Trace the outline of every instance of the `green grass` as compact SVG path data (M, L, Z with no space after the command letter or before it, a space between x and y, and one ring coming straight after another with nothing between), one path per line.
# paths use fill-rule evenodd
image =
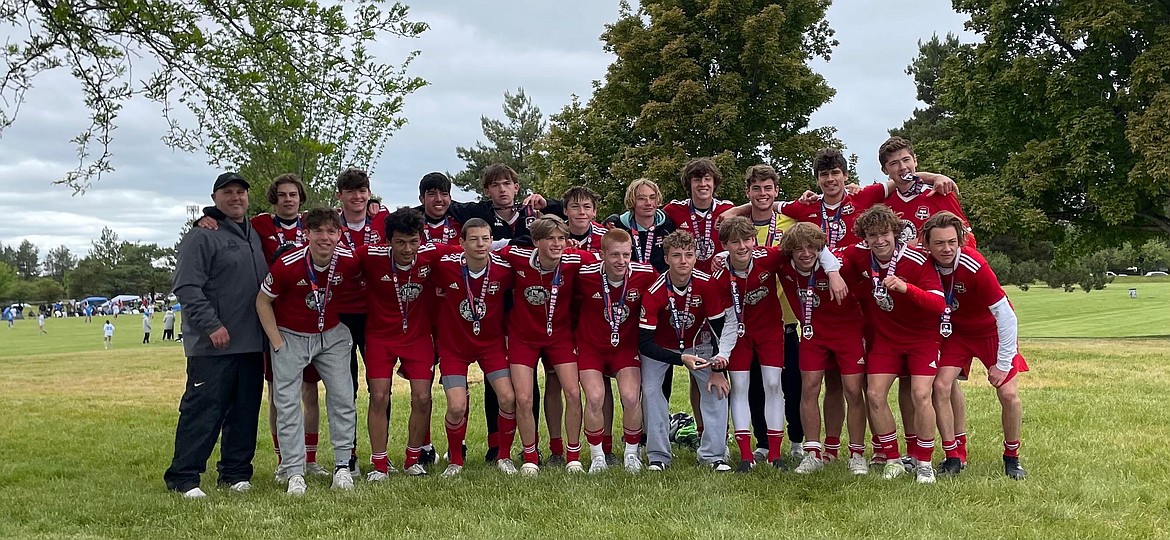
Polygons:
M331 492L322 481L311 481L307 496L288 499L270 478L275 462L263 420L258 438L256 490L241 496L214 489L214 473L203 478L209 499L189 502L165 491L161 476L169 461L185 369L180 345L172 343L141 344L135 317L120 324L115 350L102 351L99 326L73 321L49 321L49 336L36 336L36 325L19 322L14 330L0 329L0 538L606 538L862 538L1154 538L1170 536L1170 425L1165 420L1166 388L1170 383L1170 339L1023 339L1021 345L1034 371L1021 378L1025 412L1023 456L1030 478L1018 483L1002 477L997 402L980 375L967 382L972 465L961 476L932 486L851 477L839 462L813 478L761 469L750 475L715 475L696 467L690 452L676 451L676 466L664 475L632 477L621 471L578 477L547 469L538 479L505 478L482 463L484 431L481 413L473 407L468 470L455 481L397 476L380 486L362 483L351 493ZM1036 290L1010 292L1027 329L1039 314L1090 313L1084 301L1109 301L1108 290L1087 294ZM400 385L396 395L390 448L393 461L401 462L407 404ZM1109 327L1071 316L1059 328L1099 332ZM676 377L675 409L684 409L683 377ZM442 434L441 414L435 412L434 433ZM443 408L441 393L436 392L436 412Z
M1104 289L1087 293L1078 289L1072 292L1040 286L1024 291L1011 287L1005 289L1017 312L1021 337L1086 337L1090 338L1155 336L1170 337L1170 281L1147 281L1155 278L1133 278L1129 283L1112 283ZM1131 299L1128 294L1129 288L1137 288L1138 298Z

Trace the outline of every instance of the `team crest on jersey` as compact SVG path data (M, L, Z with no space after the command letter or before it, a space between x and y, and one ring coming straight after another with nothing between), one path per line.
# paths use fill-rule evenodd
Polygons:
M764 271L760 273L758 277L759 281L763 282L767 280L771 275L768 271Z
M419 298L423 290L422 285L415 283L408 283L400 288L400 299L404 302L411 302Z
M306 296L305 301L306 306L311 310L316 311L318 310L320 299L326 292L322 290L310 291ZM333 293L332 291L328 291L328 295L326 303L332 299Z
M747 293L744 298L744 302L749 305L756 305L767 297L770 292L766 287L760 287Z
M703 304L702 298L698 296L693 296L690 300L690 304L688 304L692 307L701 307Z
M796 290L801 303L803 305L809 292L805 288L801 288ZM813 294L812 297L812 304L814 308L818 308L820 306L821 302L819 295Z
M901 228L898 235L900 242L908 244L914 242L917 238L917 229L913 222L903 219L901 222Z
M425 279L429 275L430 271L430 266L421 266L418 270L418 274L420 278Z
M526 301L530 304L536 306L543 305L548 301L550 294L548 290L541 286L532 286L525 289L523 295Z
M919 206L916 210L915 217L920 220L924 220L930 217L929 208L926 206Z
M640 291L637 289L628 290L625 297L627 302L636 302L641 295Z
M613 311L617 318L617 322L619 325L624 323L628 319L630 312L629 308L627 306L616 303L612 305ZM603 317L607 322L611 322L609 310L603 309Z
M471 310L469 301L466 299L462 300L459 306L459 311L462 318L467 321L471 321L481 319L486 316L487 308L486 303L478 299L475 299L476 315L478 316L474 316Z
M821 290L828 290L829 286L827 280L817 280L817 281L815 285L816 289Z
M694 325L695 321L695 316L689 312L685 311L680 312L672 312L670 318L671 327L678 329L688 329Z
M339 285L341 284L343 280L343 276L339 274L338 274L334 276L330 282L333 285Z
M489 283L488 290L488 294L495 294L499 291L501 283L493 281Z
M956 283L955 283L954 287L956 292L959 293L966 293L966 288L964 283L960 282Z
M272 286L274 282L274 279L271 273L270 273L265 277L264 284L268 286Z
M856 211L854 206L850 202L841 207L841 214L846 215L852 214Z

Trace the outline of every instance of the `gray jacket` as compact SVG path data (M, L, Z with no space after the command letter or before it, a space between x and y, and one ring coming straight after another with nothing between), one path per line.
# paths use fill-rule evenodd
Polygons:
M186 234L179 245L176 268L173 278L173 291L182 306L183 314L181 321L185 356L213 356L263 351L265 339L255 308L255 301L261 282L269 271L264 259L259 236L246 220L243 224L221 218L215 231L194 227ZM229 347L221 350L214 348L208 336L221 327L226 327L230 337Z

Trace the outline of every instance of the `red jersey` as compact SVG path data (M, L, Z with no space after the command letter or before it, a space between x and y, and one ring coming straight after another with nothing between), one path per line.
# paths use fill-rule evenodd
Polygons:
M270 266L275 262L275 253L283 245L288 244L292 247L299 247L307 245L306 231L303 221L299 215L292 225L281 223L275 215L268 213L261 213L251 218L251 224L260 237L265 260Z
M661 347L672 350L684 349L703 344L716 342L717 338L706 320L721 316L726 307L723 301L723 295L714 279L707 274L696 270L692 272L692 278L687 287L677 291L669 281L668 273L662 274L650 287L643 300L639 325L641 329L655 329L655 342Z
M460 223L451 217L445 216L437 221L430 217L425 215L425 225L422 232L422 239L423 243L447 244L456 245L460 236L461 230Z
M507 246L496 252L511 266L513 273L513 304L508 316L508 330L510 339L517 339L536 344L541 344L572 339L571 316L572 291L578 272L583 264L595 262L594 256L585 251L567 250L562 254L559 266L553 271L542 271L539 267L537 249L514 246Z
M339 245L351 251L355 252L361 247L365 245L381 244L386 242L385 227L385 218L388 214L384 208L380 213L373 218L366 217L363 226L355 228L345 223L344 214L340 215L343 223ZM359 282L351 287L346 287L343 291L339 291L339 297L335 300L341 313L351 314L366 313L367 309L367 299L364 282Z
M384 244L362 246L357 253L366 281L368 302L367 337L402 340L405 344L423 339L432 340L433 319L437 297L428 280L434 270L433 265L442 252L433 245L428 244L419 247L414 264L407 269L396 265L393 261L390 247ZM403 309L406 314L406 323L404 328Z
M781 267L787 264L789 257L777 248L755 248L745 276L731 270L729 260L726 267L715 274L714 279L723 296L723 305L735 308L737 320L729 320L724 324L737 324L742 322L746 332L754 333L775 332L778 326L777 322L783 323L779 318L781 311L776 278Z
M578 317L575 335L577 346L603 350L614 348L611 342L611 319L618 322L619 345L637 348L637 326L630 315L640 313L644 297L658 278L658 274L649 264L629 263L627 278L620 284L611 284L605 276L602 262L595 262L581 267L574 289L574 311Z
M968 246L960 249L955 261L953 270L946 274L935 264L935 269L939 272L943 294L952 310L951 317L954 333L977 338L997 335L997 320L988 308L1004 299L1006 295L991 267L980 253Z
M697 259L695 265L695 269L701 272L710 272L712 259L715 254L723 250L715 222L722 213L734 207L734 204L729 201L715 199L711 208L706 211L700 211L694 207L690 199L680 201L673 201L666 205L662 209L666 215L673 223L677 229L689 231L695 238Z
M929 255L905 245L896 251L890 262L884 265L877 263L869 248L863 244L856 244L839 251L838 256L843 265L841 274L860 303L867 323L876 337L886 339L894 343L913 342L940 342L939 321L944 305L939 277L929 262ZM879 284L889 275L890 266L894 266L895 275L907 284L907 291L899 294Z
M578 249L598 255L601 253L601 239L607 231L605 227L593 221L588 232L581 236L570 234L570 238L579 242Z
M360 264L351 251L340 247L335 249L335 261L325 268L312 266L308 246L287 253L273 263L267 276L261 286L261 290L274 300L273 307L278 326L292 331L304 333L317 333L331 329L339 323L338 314L342 312L335 306L339 291L349 283L359 281L361 274ZM324 317L323 326L319 327L321 315L318 308L324 298Z
M781 208L781 213L797 221L811 223L819 226L828 238L828 246L831 250L864 240L855 230L854 223L859 215L874 205L886 199L885 183L878 183L866 187L855 195L845 194L842 200L832 206L821 202L807 204L796 201L785 203Z
M859 328L864 320L857 297L851 292L840 305L831 298L827 274L817 261L811 274L801 272L790 262L781 266L779 273L785 295L801 324L807 326L810 322L814 329L812 339L822 339L831 340L837 329ZM811 300L810 313L806 313L806 301L811 291ZM834 251L839 257L843 249Z
M936 194L928 196L932 191L926 190L916 195L906 196L896 189L883 202L892 209L902 222L902 229L898 236L902 242L914 246L918 246L918 235L927 219L931 216L941 211L949 211L961 218L968 232L968 244L974 248L974 237L971 233L969 222L962 210L958 200L954 193L950 193L944 196Z
M471 274L465 265L463 253L452 253L440 257L432 266L431 285L445 292L436 320L436 329L442 336L437 342L441 356L467 357L489 349L502 347L504 336L504 306L506 293L512 287L513 271L509 263L496 254L490 254L488 266L477 274Z

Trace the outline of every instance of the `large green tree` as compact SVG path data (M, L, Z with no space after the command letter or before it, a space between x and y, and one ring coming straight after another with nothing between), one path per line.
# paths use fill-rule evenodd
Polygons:
M78 262L78 258L72 254L67 246L61 245L52 249L46 254L43 266L46 275L54 279L59 282L63 281L65 273L75 268Z
M806 63L814 55L827 59L835 42L824 16L828 0L804 0L723 2L711 0L646 0L635 10L623 1L618 21L608 26L602 36L606 50L617 57L586 104L576 99L551 119L550 134L544 143L543 190L555 193L580 182L605 195L608 209L615 210L626 183L641 176L657 180L670 198L683 196L677 177L688 158L712 156L724 171L725 183L720 195L727 196L743 189L743 171L752 164L767 163L777 167L784 187L791 192L810 186L811 166L809 158L818 148L833 142L831 128L809 129L809 116L835 93Z
M382 63L370 52L369 44L389 37L418 35L427 25L408 20L406 6L381 0L244 0L229 2L162 0L147 2L95 2L87 0L13 0L0 4L0 24L12 28L14 37L2 53L6 70L0 80L0 132L15 121L24 98L42 74L58 68L68 69L81 85L91 124L73 139L78 148L79 166L59 180L80 191L113 167L111 144L122 106L130 99L143 98L155 101L170 127L163 140L182 149L205 148L214 162L240 168L254 167L253 176L269 179L275 172L333 170L340 164L366 165L375 161L390 133L400 126L402 98L424 83L403 73L413 54L399 67ZM180 123L174 107L185 107L195 114L195 124Z
M538 141L547 132L547 124L540 110L525 93L523 88L518 88L516 93L505 92L503 105L504 119L500 120L481 116L481 124L486 143L477 141L473 147L456 147L456 155L466 163L466 167L452 178L454 184L470 192L479 192L482 173L487 166L496 163L503 163L517 172L523 189L525 193L531 190L532 182L537 179L536 163L539 158L536 154Z
M34 278L40 275L39 248L26 239L21 242L18 247L15 256L15 267L21 278L26 280Z

